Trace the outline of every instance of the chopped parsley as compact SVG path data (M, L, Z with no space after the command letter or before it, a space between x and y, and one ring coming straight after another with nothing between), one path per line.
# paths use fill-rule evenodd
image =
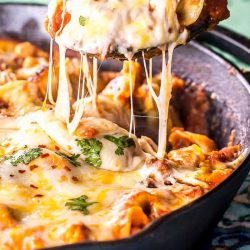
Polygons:
M128 137L129 136L125 136L117 137L109 135L105 135L104 138L112 142L117 145L117 149L115 151L116 154L119 155L124 155L124 149L132 146L135 146L135 143L133 139Z
M87 201L88 197L89 196L83 195L77 198L70 199L69 201L65 203L65 206L69 208L71 210L75 211L79 211L83 213L85 215L89 214L88 207L92 205L98 203L96 202L89 202Z
M94 138L90 139L80 139L82 140L76 139L76 141L78 146L79 146L82 153L86 157L85 160L87 163L96 167L100 167L102 163L101 156L100 158L100 153L102 149L103 145L100 141Z
M81 166L81 163L76 160L79 158L80 154L74 154L70 156L67 155L61 152L56 152L56 154L62 157L70 162L73 166L77 167Z
M17 156L18 155L15 155L7 156L3 159L8 161L14 166L16 166L21 163L26 165L30 163L32 161L42 155L42 149L40 148L33 148L26 151L22 154Z
M86 17L82 16L79 17L79 22L81 26L85 26L88 19Z

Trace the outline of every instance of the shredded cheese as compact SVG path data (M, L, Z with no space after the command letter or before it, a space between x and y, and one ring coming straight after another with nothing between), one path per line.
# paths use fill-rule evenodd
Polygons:
M62 120L67 124L69 123L70 115L70 98L69 85L66 72L66 63L65 59L66 53L66 49L63 45L59 44L60 65L59 74L59 79L58 92L56 104L55 109L55 113L58 118Z

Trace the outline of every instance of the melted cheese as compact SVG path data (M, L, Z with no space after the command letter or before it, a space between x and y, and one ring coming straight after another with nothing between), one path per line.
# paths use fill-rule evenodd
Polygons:
M54 45L53 47L54 42L52 38L50 42L50 46L49 63L49 72L48 79L47 90L45 98L45 104L47 100L48 97L48 99L51 104L55 104L55 102L53 96L52 89L53 73L53 51Z
M70 101L69 84L68 79L66 74L65 59L66 53L66 49L63 45L59 45L60 59L59 79L58 93L57 98L55 109L55 113L58 118L63 120L64 121L68 124L69 123L70 111Z
M132 129L135 135L135 126L134 113L133 96L133 91L135 83L135 75L133 75L132 70L132 61L130 57L129 62L129 83L130 99L130 124L129 131L129 135L130 137L132 133Z
M159 130L158 149L157 156L162 159L165 157L167 144L167 130L169 105L171 97L172 87L171 67L173 51L176 46L174 42L168 49L169 52L168 65L166 65L166 58L165 49L162 50L162 68L161 85L160 87L158 111L159 113Z
M99 139L104 145L101 157L106 168L113 171L104 170L104 167L99 168L93 168L80 159L81 167L77 168L71 165L66 160L55 154L54 147L55 145L67 152L72 153L81 153L75 142L75 138L69 133L65 124L56 118L53 111L39 111L22 118L22 122L16 124L17 130L10 134L4 141L8 142L5 153L16 152L21 155L26 147L31 148L41 145L48 147L47 149L42 149L44 154L50 156L35 159L29 167L20 163L17 167L13 167L8 161L4 161L1 166L0 203L8 204L15 212L21 220L21 225L23 229L30 227L46 225L48 230L44 233L40 232L43 239L49 245L53 245L64 244L55 234L52 239L48 232L55 230L60 236L60 228L66 229L68 225L83 222L91 228L93 227L93 237L100 239L104 238L108 239L112 237L112 230L108 231L104 229L106 221L109 221L114 215L109 212L115 199L120 197L142 180L142 176L136 171L131 171L133 166L138 167L144 162L144 155L140 150L137 143L133 153L129 148L119 160L117 155L110 153L116 151L114 146L111 142L103 140L101 136L111 132L120 135L128 134L126 131L108 121L96 118L87 119L84 125L93 126L99 131ZM92 199L100 203L90 209L91 213L95 213L95 216L83 216L78 212L72 212L62 205L69 199L79 196L83 194L88 195ZM7 232L0 234L1 244L8 242ZM101 219L104 226L95 227ZM122 172L129 166L130 166L130 172ZM33 171L29 169L32 165L36 166ZM56 164L57 168L52 168L52 164ZM77 176L77 181L71 179ZM36 198L37 194L42 195Z
M76 104L74 116L72 120L68 125L68 130L69 128L70 133L73 133L76 129L83 115L84 111L84 96L85 80L85 76L84 74L82 78L83 59L83 54L81 54L80 69L80 74L79 74L77 99ZM80 93L81 91L81 95Z
M96 138L103 144L103 148L101 152L101 156L102 162L101 168L114 171L131 171L131 170L139 167L143 162L145 157L144 154L139 147L138 143L136 143L136 148L132 147L124 150L124 155L120 156L114 153L117 147L114 143L110 142L103 137L106 135L115 135L116 137L120 137L129 134L126 130L122 129L113 123L103 119L90 117L82 119L81 124L86 127L93 128L98 131L98 135ZM81 154L81 152L79 149L75 140L77 137L72 136L68 131L64 123L57 119L52 110L47 112L37 112L37 122L56 143L63 149L67 152ZM134 141L136 142L136 138L133 136ZM85 159L82 154L83 160Z
M160 92L158 97L152 87L152 59L148 73L144 57L144 62L148 86L157 106L159 114L159 137L157 157L161 159L165 157L167 142L167 120L172 87L171 74L171 66L173 50L179 44L185 43L187 36L187 30L180 31L180 25L176 13L179 0L150 0L123 1L113 0L104 1L84 0L63 1L63 19L66 12L72 13L70 22L63 28L64 19L56 35L56 40L59 44L60 60L59 82L57 99L55 104L52 95L53 42L51 42L49 77L46 99L55 106L55 110L45 110L37 111L11 121L0 121L1 131L8 131L5 136L0 136L2 155L21 155L29 148L41 148L42 155L27 164L21 163L14 167L8 159L3 158L1 165L0 204L5 204L15 212L19 228L24 232L28 229L33 230L32 237L37 237L44 243L44 247L60 245L73 242L65 240L65 232L69 227L80 224L88 227L91 240L106 240L125 237L123 234L115 235L114 230L127 224L133 226L127 214L136 206L142 213L144 198L153 197L152 205L165 209L169 212L198 197L192 194L197 191L194 186L208 188L206 183L197 179L200 169L187 169L170 167L154 158L152 164L147 163L153 157L148 153L155 152L155 146L144 138L139 140L131 133L135 130L133 106L133 91L135 83L135 76L133 72L133 54L141 49L159 46L162 50L162 72ZM116 46L119 53L125 54L129 61L130 123L129 132L110 121L100 118L105 114L110 120L117 119L115 111L101 108L101 102L110 107L109 103L103 96L97 97L97 59L93 57L93 76L89 69L87 54L98 54L105 57L111 47ZM101 163L99 167L92 167L76 141L83 138L77 134L78 127L94 129L96 133L92 136L102 144L100 155ZM66 71L65 56L67 48L75 49L81 53L81 60L77 99L73 107L71 106L70 84ZM77 211L72 211L65 206L66 201L86 194L94 203L89 208L89 215L84 215ZM134 141L135 145L124 149L124 154L116 154L117 145L106 139L104 135L110 135L115 137L128 136ZM0 244L15 245L16 239L12 238L18 228L9 228L0 232ZM80 166L75 166L68 160L58 154L58 150L68 155L80 155L77 159ZM58 1L50 1L49 18L53 16ZM195 20L199 7L191 17L182 17L186 23ZM154 181L155 189L150 188L149 180ZM79 22L80 15L85 21L83 26ZM87 87L89 96L85 98L85 86ZM143 200L135 198L142 193ZM168 52L168 64L166 60L166 48ZM23 242L30 241L28 235ZM184 9L188 6L182 3L183 7L178 7ZM75 236L78 231L73 231Z
M61 245L68 243L64 241L67 229L76 225L84 225L88 228L91 240L105 240L116 239L123 235L114 236L114 229L130 222L126 214L134 207L140 205L145 194L156 199L162 202L152 201L153 205L172 211L184 205L197 198L202 194L201 189L210 190L206 182L197 179L197 174L202 174L202 168L181 164L171 168L167 165L157 165L154 158L152 163L146 163L153 157L142 151L139 140L131 134L136 147L126 148L123 157L115 154L116 146L112 142L105 140L104 135L122 136L130 133L111 122L101 118L87 117L82 119L79 126L95 128L98 133L94 137L103 143L103 148L100 155L103 163L98 169L86 163L85 158L75 141L78 136L69 132L65 122L57 118L54 111L37 111L18 118L4 118L0 123L0 128L5 131L10 130L4 137L0 139L0 143L3 155L22 155L27 149L41 147L42 155L27 164L20 163L16 166L12 166L11 162L3 158L1 162L0 203L8 206L14 213L17 226L0 230L0 248L6 244L23 250L23 240L14 238L24 236L24 242L30 241L30 236L34 237L39 236L45 247ZM79 197L86 194L90 201L98 202L89 207L89 215L84 215L78 211L72 211L64 205L70 199ZM75 167L66 159L57 154L58 150L68 154L81 154L77 160L82 166ZM202 159L202 151L197 145L182 149L182 153L188 151L191 157ZM185 160L185 154L178 155L178 150L173 152L169 157L172 161L180 161L184 156ZM153 178L155 188L149 188L147 180ZM142 195L142 199L136 199L137 195Z
M179 32L179 25L176 14L177 7L179 12L183 14L189 23L194 22L198 17L203 6L203 1L199 1L199 4L194 4L194 0L178 6L178 1L174 0L144 0L136 1L124 0L120 1L116 0L102 1L86 0L68 0L66 3L65 11L71 14L71 19L67 25L62 29L60 35L62 43L67 47L79 51L83 51L84 53L97 54L105 56L110 49L118 49L118 52L125 55L132 51L134 53L141 49L155 47L173 42L184 32ZM49 7L51 14L55 9L55 5L53 2ZM184 14L188 13L192 9L192 17L188 17ZM80 16L84 20L82 24L79 21Z
M168 159L164 159L167 145L167 120L172 88L171 69L173 50L179 44L185 43L187 36L187 29L181 29L177 15L181 16L181 24L188 25L196 21L203 6L203 1L151 0L122 1L114 0L101 1L87 0L59 0L51 1L48 15L51 20L58 3L62 2L62 14L55 19L63 19L56 33L56 40L59 44L60 60L59 85L56 104L52 94L53 60L53 41L51 41L49 76L46 98L56 108L49 110L43 109L39 111L29 108L30 113L17 118L0 118L0 153L1 157L0 202L0 211L6 221L0 221L0 248L14 249L24 249L48 247L87 240L106 240L117 239L129 236L163 214L174 210L201 196L203 192L209 190L210 185L206 178L215 169L206 167L207 162L201 162L204 157L201 149L195 145L168 154ZM159 46L162 51L162 71L160 91L158 97L152 88L152 60L149 61L149 73L143 56L148 86L157 106L159 114L159 137L158 148L149 138L143 137L139 139L131 133L135 131L133 104L133 92L135 85L135 75L133 71L133 54L142 49ZM115 93L119 88L105 90L101 95L97 96L98 74L97 58L93 58L93 76L89 67L87 54L99 54L104 58L111 48L127 56L129 69L130 125L129 132L109 120L119 123L124 119L123 108L116 103ZM72 106L70 83L66 71L65 56L67 48L75 49L81 53L81 62L76 103ZM97 167L92 166L77 140L94 139L103 145L98 155L102 163ZM88 208L89 214L83 214L79 211L73 211L66 206L66 202L85 194L93 204ZM41 155L27 162L18 162L15 167L9 157L20 157L31 148L40 148ZM122 154L116 152L118 144L107 139L107 135L118 138L124 136L133 140L134 144L123 148ZM220 171L219 180L215 177L215 184L232 170L225 167L233 168L238 161L218 164L226 169ZM12 88L20 83L6 84L3 89L9 88L8 96L13 92ZM72 14L68 24L64 26L64 19L66 12ZM115 80L121 84L125 77L121 76ZM78 133L89 129L93 134ZM77 164L67 157L76 157ZM90 96L85 97L85 85ZM144 210L150 206L149 216ZM168 52L168 64L166 60L166 48ZM200 169L199 162L205 164ZM7 210L13 211L13 217ZM188 15L184 12L192 10ZM190 164L189 160L193 160L194 164ZM86 235L80 230L86 230ZM80 17L84 24L79 22Z
M187 35L187 30L180 31L176 12L177 8L177 2L172 0L154 2L142 1L133 2L127 1L111 1L110 3L99 1L72 1L63 2L63 17L66 12L71 14L71 19L65 28L61 26L56 36L56 40L59 44L60 52L60 71L58 97L55 109L56 116L66 122L71 133L77 128L84 111L83 102L79 103L79 93L75 114L72 123L69 123L70 115L70 105L68 85L65 68L65 47L86 53L99 54L105 56L110 46L118 46L118 52L126 55L129 60L130 90L130 103L131 113L129 134L131 135L133 129L135 130L133 106L133 92L132 64L131 59L134 53L141 49L167 44L169 50L168 71L165 59L165 49L163 49L162 76L160 94L157 103L159 114L159 147L157 155L160 158L164 158L166 148L167 132L167 122L169 102L171 98L171 65L173 49L177 45L185 42ZM89 75L88 63L86 57L84 57L84 71L87 76L87 85L89 93L92 98L93 108L98 113L96 105L97 73L97 60L93 58L93 80ZM55 8L54 4L51 4L49 17Z
M67 47L85 53L106 55L110 46L117 46L120 53L125 55L129 61L130 89L130 105L131 113L129 135L135 130L134 114L133 109L133 92L132 64L131 60L134 53L141 49L162 45L162 72L161 85L159 97L154 97L157 104L159 115L159 136L157 157L164 158L167 144L167 123L169 103L171 98L172 81L171 80L171 66L173 50L179 44L185 43L187 36L187 30L180 31L180 27L176 13L178 5L176 0L149 1L139 1L131 3L130 1L110 1L110 3L99 1L74 1L70 0L63 4L63 18L65 12L70 13L71 17L70 21L64 28L57 32L56 40L60 46L60 58L61 63L59 87L56 108L56 115L68 123L70 114L69 108L70 104L67 82L64 69L65 65L62 47ZM96 107L97 71L97 62L95 58L93 60L94 69L93 78L87 77L87 84L93 104L93 110L99 111ZM70 128L71 132L75 130L83 113L83 107L79 110L79 104L77 104L75 115L73 119L73 124ZM84 57L84 72L89 76L89 71L86 57ZM165 53L165 46L168 46L169 53L168 62L168 66L166 66ZM50 9L51 13L55 7L52 3ZM190 4L183 5L183 10Z

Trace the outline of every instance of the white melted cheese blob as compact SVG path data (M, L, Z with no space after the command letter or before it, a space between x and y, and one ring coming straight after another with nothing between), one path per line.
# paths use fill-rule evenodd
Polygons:
M135 148L134 146L124 149L124 155L117 155L115 152L118 146L104 138L105 135L111 135L117 137L128 136L128 132L115 124L107 120L101 118L91 117L86 117L81 120L81 124L89 128L94 128L98 134L94 137L101 142L103 146L100 155L102 162L100 168L113 171L130 171L139 167L144 164L145 156L139 145L135 136L132 136L132 138L135 143ZM38 111L36 119L41 128L63 149L68 152L72 154L81 154L81 158L84 160L85 158L76 142L77 136L71 135L67 129L66 124L60 120L56 117L53 111Z
M111 47L120 53L126 55L130 52L134 53L141 49L155 47L174 42L181 36L186 38L187 32L185 29L181 32L176 13L177 6L179 1L175 0L138 0L134 1L128 0L109 0L105 1L83 0L67 0L65 3L65 11L71 14L71 20L63 29L61 33L56 37L56 41L68 48L90 54L97 54L105 56L108 51ZM51 2L49 13L53 13L55 5ZM83 18L83 22L78 20Z
M22 155L24 151L41 145L48 148L41 148L42 152L46 157L40 157L32 161L29 165L21 163L13 167L10 160L1 160L0 204L5 204L15 211L18 218L18 224L23 230L38 226L47 228L44 232L39 232L40 237L43 239L47 246L52 246L65 244L61 236L70 225L82 223L90 228L92 237L97 240L112 239L112 230L106 225L110 220L118 215L111 212L114 203L125 194L131 191L143 178L136 169L126 169L130 163L137 168L144 160L144 155L139 149L135 138L136 147L126 150L124 156L118 161L114 152L115 148L109 141L104 141L103 136L112 132L119 136L129 134L127 132L116 125L103 119L95 118L87 118L83 121L86 125L95 126L99 133L98 137L103 143L104 152L100 155L103 161L103 166L96 168L84 162L84 157L78 160L81 164L80 168L72 165L65 159L56 154L55 146L59 147L69 153L81 153L74 141L75 137L69 134L66 124L56 118L53 111L39 111L24 116L20 118L11 118L11 124L8 117L3 128L11 131L4 138L0 139L0 143L5 150L5 155L12 155L11 152L16 152L15 155ZM89 200L99 202L89 208L90 216L83 216L79 211L72 211L64 205L69 199L78 197L84 194L91 198ZM5 243L11 242L8 229L0 232L0 247ZM132 159L136 159L137 155L140 160L136 163L129 162L128 158ZM54 160L58 167L52 168ZM53 230L53 238L49 235ZM134 158L128 154L135 154ZM112 161L117 161L115 165ZM105 165L108 170L104 169ZM129 170L129 172L123 172Z

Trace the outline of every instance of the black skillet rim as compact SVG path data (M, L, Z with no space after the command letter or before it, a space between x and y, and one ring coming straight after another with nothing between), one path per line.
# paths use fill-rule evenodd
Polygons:
M196 200L176 210L157 219L144 229L137 234L134 235L127 238L117 240L103 241L90 241L72 244L46 248L42 248L45 250L62 250L67 248L65 247L78 247L104 245L111 245L122 244L139 238L146 234L148 234L161 224L163 220L167 220L173 217L178 216L178 214L197 204L202 203L205 199L209 199L209 197L219 190L223 189L223 186L230 181L240 172L242 168L249 164L250 164L250 148L246 148L248 149L245 158L238 167L229 177L207 193ZM237 68L237 67L230 62L228 60L217 54L213 51L205 46L197 42L191 41L190 44L194 47L199 50L216 60L220 63L228 67L233 67L235 70L237 76L240 80L241 84L243 85L250 96L250 84L241 72ZM45 4L39 3L17 3L5 1L0 2L0 5L16 5L23 6L21 5L28 6L46 6ZM250 147L250 141L248 146Z

